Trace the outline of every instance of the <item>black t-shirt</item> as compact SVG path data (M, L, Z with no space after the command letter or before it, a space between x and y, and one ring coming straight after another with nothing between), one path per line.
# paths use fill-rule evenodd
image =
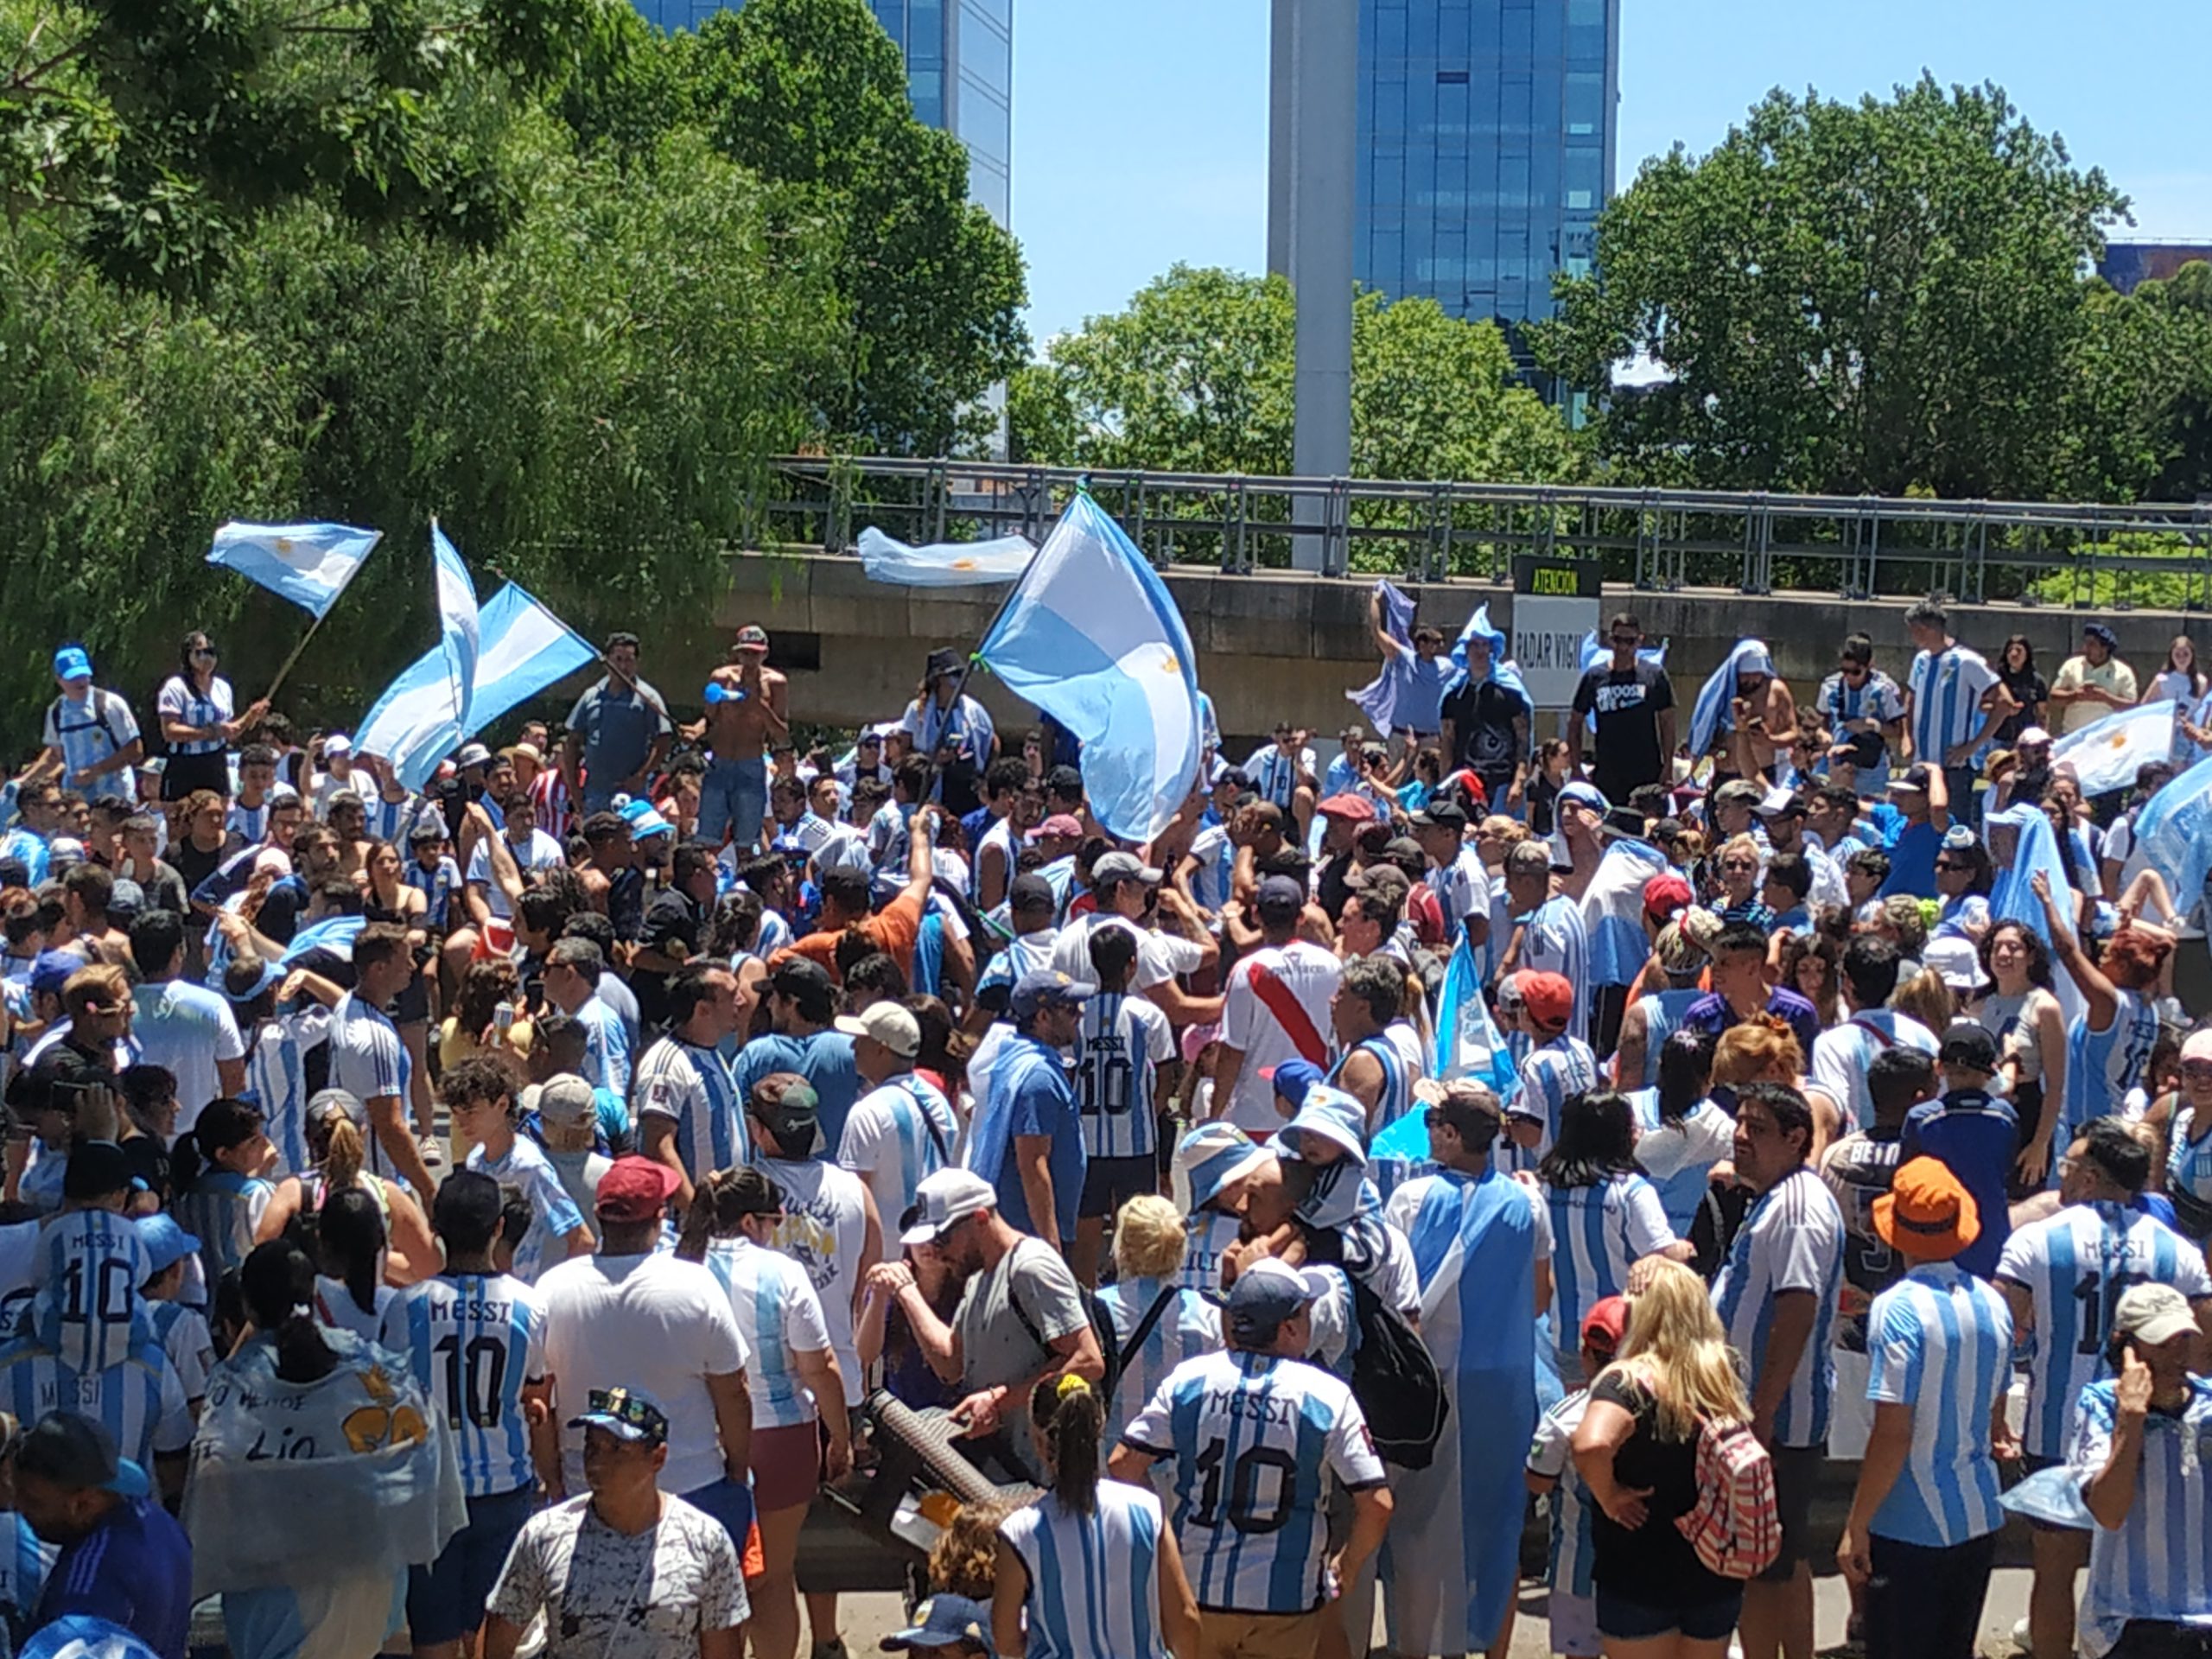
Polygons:
M1696 1606L1719 1600L1740 1589L1740 1583L1707 1571L1674 1522L1696 1506L1696 1437L1677 1441L1662 1436L1656 1401L1649 1390L1616 1369L1602 1375L1592 1390L1592 1400L1617 1406L1635 1418L1635 1429L1614 1455L1616 1483L1625 1489L1649 1489L1643 1526L1628 1531L1592 1502L1593 1580L1599 1586L1633 1601L1660 1608Z
M1516 719L1528 719L1530 712L1527 702L1489 679L1465 683L1442 701L1440 718L1453 724L1456 753L1446 758L1448 770L1465 766L1480 774L1509 774L1521 757L1521 746L1513 725Z
M2043 675L2031 668L2022 671L2002 671L1999 677L2009 695L2023 706L2000 722L1989 735L1999 741L2009 742L2016 739L2021 731L2043 723L2050 690Z
M211 852L201 853L187 836L172 841L167 849L167 860L181 878L188 892L194 890L219 868L225 859L238 849L230 844L227 839Z
M1667 759L1661 751L1657 715L1675 706L1671 683L1664 670L1638 659L1630 670L1615 670L1609 660L1586 671L1575 693L1572 709L1578 717L1594 713L1596 725L1593 779L1599 791L1613 802L1622 802L1635 787L1663 780Z

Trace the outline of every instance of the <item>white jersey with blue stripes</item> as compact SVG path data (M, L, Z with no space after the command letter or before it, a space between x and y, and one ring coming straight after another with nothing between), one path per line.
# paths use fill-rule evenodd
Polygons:
M1220 1310L1195 1289L1153 1278L1134 1277L1100 1288L1098 1300L1108 1309L1121 1350L1122 1371L1115 1395L1107 1402L1106 1422L1109 1440L1137 1414L1170 1375L1185 1362L1219 1350L1223 1344ZM1138 1351L1128 1345L1137 1328L1163 1293L1169 1297Z
M264 1020L251 1038L245 1059L246 1082L243 1097L263 1113L264 1131L279 1154L278 1175L296 1174L310 1166L311 1160L306 1142L304 1113L307 1098L305 1057L308 1050L322 1041L327 1031L327 1012L318 1006L310 1011Z
M542 1147L528 1138L516 1138L505 1155L494 1160L482 1143L470 1148L466 1166L521 1192L531 1206L531 1222L513 1251L512 1274L526 1285L533 1285L544 1268L568 1256L569 1236L586 1226L583 1216Z
M149 1258L131 1221L106 1210L81 1210L58 1214L42 1226L34 1267L34 1294L29 1327L65 1363L79 1371L94 1372L121 1363L151 1338L141 1287L153 1275Z
M1636 1261L1664 1249L1676 1242L1656 1185L1641 1173L1621 1173L1591 1185L1544 1187L1553 1236L1554 1341L1563 1351L1576 1349L1583 1321L1599 1300L1624 1291L1630 1268Z
M1981 655L1952 642L1939 652L1918 652L1910 666L1907 688L1910 695L1910 728L1914 753L1941 764L1948 750L1969 740L1983 724L1979 703L1998 678Z
M1370 1055L1380 1069L1382 1079L1379 1096L1368 1116L1368 1138L1370 1143L1414 1109L1413 1085L1421 1074L1418 1063L1409 1058L1408 1048L1395 1038L1401 1031L1410 1032L1410 1027L1402 1020L1383 1033L1362 1039L1345 1051L1331 1068L1325 1081L1341 1088L1341 1074L1354 1054ZM1433 1166L1427 1162L1386 1156L1370 1157L1366 1173L1385 1202L1402 1182ZM1412 1048L1418 1052L1417 1038Z
M2009 1379L2014 1324L2002 1296L1986 1282L1948 1262L1923 1263L1874 1299L1867 1318L1868 1399L1874 1403L1907 1406L1912 1412L1912 1434L1904 1468L1869 1524L1872 1534L1925 1548L1948 1548L1995 1531L2003 1522L1999 1478L1988 1437L1993 1408Z
M595 993L579 1006L574 1015L586 1028L587 1046L582 1063L582 1076L595 1088L604 1087L626 1098L629 1092L632 1068L627 1029L614 1009Z
M825 1353L832 1347L823 1306L804 1268L780 1252L759 1247L742 1236L715 1241L704 1263L730 1294L733 1310L749 1357L746 1370L754 1428L791 1427L814 1421L819 1414L814 1395L802 1382L794 1358L799 1353Z
M2209 1210L2212 1210L2212 1122L2199 1129L2193 1108L2182 1100L2177 1102L2169 1127L2166 1163L2166 1191L2183 1192Z
M1187 1247L1184 1265L1176 1281L1180 1286L1200 1291L1223 1290L1223 1264L1229 1248L1238 1242L1242 1227L1242 1217L1221 1210L1209 1209L1192 1213L1186 1221Z
M1156 1154L1158 1142L1154 1103L1158 1066L1174 1058L1175 1046L1173 1027L1164 1011L1144 998L1115 992L1101 992L1083 1003L1074 1083L1087 1159L1149 1157Z
M1025 1603L1029 1659L1166 1659L1159 1601L1159 1550L1163 1522L1160 1502L1151 1491L1111 1481L1102 1481L1090 1514L1074 1512L1050 1493L1010 1515L1000 1525L1000 1534L1021 1560L1030 1582Z
M659 1039L645 1051L637 1067L635 1098L639 1116L661 1117L674 1122L677 1157L696 1183L715 1170L733 1167L748 1160L747 1138L741 1108L729 1065L717 1050L690 1045L671 1035Z
M1573 1007L1567 1030L1576 1039L1586 1039L1590 1003L1587 933L1580 905L1561 894L1548 899L1523 920L1519 966L1527 970L1558 973L1567 980L1574 992Z
M1172 1373L1122 1433L1122 1441L1156 1458L1173 1459L1177 1534L1190 1583L1201 1610L1249 1613L1300 1613L1322 1604L1321 1569L1327 1541L1325 1500L1332 1482L1354 1492L1382 1486L1386 1479L1360 1408L1344 1382L1306 1362L1230 1351L1189 1361Z
M2117 1006L2109 1025L2102 1032L2089 1030L2086 1014L2076 1018L2069 1027L2065 1103L2056 1145L2061 1151L2088 1121L2121 1112L2129 1092L2139 1084L2159 1029L2157 1006L2139 993L2124 988L2116 990Z
M2195 1303L2212 1295L2212 1281L2201 1251L2165 1224L2117 1201L2072 1205L2010 1235L1995 1270L1995 1280L2024 1288L2030 1297L2034 1344L2031 1356L2024 1449L2032 1455L2053 1459L2063 1456L2075 1423L2075 1408L2085 1387L2112 1376L2106 1355L2114 1310L2123 1292L2138 1282L2171 1285Z
M1821 1446L1827 1437L1834 1384L1831 1338L1842 1278L1843 1221L1834 1198L1811 1167L1801 1166L1759 1196L1742 1224L1713 1289L1715 1306L1732 1345L1751 1368L1750 1389L1758 1392L1777 1295L1796 1291L1811 1293L1816 1307L1814 1326L1775 1414L1773 1445L1793 1447Z
M1555 1482L1550 1491L1549 1586L1554 1595L1588 1598L1593 1594L1594 1535L1593 1518L1597 1506L1573 1463L1571 1443L1589 1402L1589 1389L1581 1387L1566 1395L1540 1417L1526 1463L1530 1473Z
M276 1190L269 1180L213 1166L202 1171L190 1189L177 1195L173 1206L177 1222L200 1243L200 1255L207 1284L213 1287L228 1268L240 1267L255 1247L259 1225Z
M1507 1173L1534 1172L1555 1141L1565 1102L1599 1087L1596 1061L1588 1044L1570 1033L1530 1050L1519 1063L1520 1093L1508 1108L1509 1116L1535 1120L1541 1126L1541 1137L1534 1147L1512 1143L1507 1149Z
M2079 1636L2082 1649L2093 1659L2111 1652L2129 1620L2187 1624L2196 1639L2212 1622L2212 1489L2202 1449L2212 1438L2212 1382L2191 1376L2187 1402L2177 1414L2152 1410L2144 1419L2134 1493L2126 1517L2118 1528L2093 1528L2088 1575L2080 1609ZM2117 1417L2115 1380L2091 1383L2080 1395L2069 1458L2069 1469L2084 1484L2101 1472L2109 1459Z
M59 1409L96 1419L106 1428L121 1454L150 1471L153 1454L182 1452L190 1443L194 1425L181 1380L147 1320L137 1326L138 1340L124 1359L99 1369L83 1370L69 1365L54 1349L24 1333L0 1346L0 1405L26 1425Z
M406 1358L418 1385L444 1414L453 1438L466 1496L477 1499L531 1486L536 1478L522 1394L524 1386L546 1378L545 1310L530 1287L510 1274L448 1272L405 1288L384 1308L377 1340L381 1347Z
M175 1370L188 1402L204 1397L208 1376L215 1363L212 1334L205 1317L198 1309L176 1300L157 1300L149 1303L152 1326L163 1351Z
M859 1099L847 1116L836 1154L838 1165L861 1176L874 1198L880 1220L889 1229L913 1205L919 1181L948 1165L960 1133L957 1119L942 1091L911 1071L887 1080Z
M328 1086L346 1090L366 1106L379 1097L397 1097L404 1102L409 1094L411 1063L394 1024L380 1011L348 991L332 1009L327 1039L329 1047ZM369 1172L388 1179L400 1175L377 1135L365 1135Z

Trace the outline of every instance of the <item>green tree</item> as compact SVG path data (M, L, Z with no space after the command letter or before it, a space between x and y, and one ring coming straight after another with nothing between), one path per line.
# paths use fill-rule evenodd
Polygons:
M1647 356L1668 372L1662 385L1611 401L1595 423L1599 450L1628 475L1713 487L1900 494L1917 486L1947 497L2039 497L2062 486L2070 371L2086 327L2083 272L2127 205L2098 170L2078 171L2059 139L2037 132L1995 86L1944 90L1926 77L1890 99L1849 105L1774 92L1711 153L1694 160L1681 148L1650 162L1600 217L1595 273L1557 282L1561 315L1536 331L1540 359L1574 385L1606 389L1615 364Z
M1353 472L1368 478L1522 482L1554 481L1571 478L1578 468L1578 448L1557 413L1516 378L1510 348L1497 326L1450 317L1434 300L1417 297L1387 302L1379 293L1365 290L1354 302L1352 387Z
M849 318L848 340L836 372L813 385L824 429L839 440L885 453L944 453L982 425L976 402L1022 364L1029 344L1019 315L1027 296L1019 245L968 199L967 154L958 140L914 118L901 55L863 0L751 0L740 10L713 16L683 52L695 118L729 157L781 188L785 222L820 224L838 248L837 282Z
M2171 280L2148 280L2125 296L2099 281L2089 283L2085 306L2087 328L2076 359L2067 430L2072 449L2070 472L2075 492L2094 498L2188 501L2212 490L2212 265L2195 260L2183 266Z

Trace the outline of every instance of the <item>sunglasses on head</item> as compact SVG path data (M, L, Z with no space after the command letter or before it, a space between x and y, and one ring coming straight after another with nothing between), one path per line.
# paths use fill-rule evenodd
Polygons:
M664 1422L662 1414L645 1401L634 1395L627 1389L618 1388L610 1389L592 1389L588 1395L588 1408L590 1414L609 1416L628 1426L652 1432L659 1432Z

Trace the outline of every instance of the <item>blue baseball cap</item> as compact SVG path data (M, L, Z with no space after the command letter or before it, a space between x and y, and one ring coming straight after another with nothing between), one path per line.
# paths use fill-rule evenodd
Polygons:
M72 951L57 950L42 950L35 960L28 980L33 990L58 995L69 977L89 964L84 957Z
M1046 1007L1077 1003L1089 1000L1094 993L1091 987L1053 969L1037 969L1024 974L1014 988L1008 1004L1016 1020L1030 1019Z
M1213 1121L1193 1127L1177 1145L1173 1160L1188 1181L1193 1213L1211 1203L1226 1185L1248 1173L1270 1155L1235 1124L1224 1121Z
M53 671L57 677L65 680L92 677L92 669L89 655L82 646L72 645L65 646L57 651L53 660Z
M1243 1268L1227 1295L1217 1298L1224 1307L1229 1332L1241 1343L1259 1344L1270 1340L1281 1325L1328 1293L1328 1282L1318 1271L1296 1269L1274 1258L1262 1258Z
M880 1645L885 1651L928 1650L950 1647L958 1643L971 1642L980 1644L987 1655L996 1656L990 1635L988 1612L982 1604L969 1598L942 1592L923 1602L915 1611L916 1625L883 1637Z
M1325 1074L1321 1067L1302 1058L1292 1058L1260 1070L1260 1077L1272 1083L1275 1093L1290 1103L1294 1109L1302 1104L1310 1088L1322 1082Z
M158 1274L200 1249L200 1240L188 1232L167 1212L160 1212L137 1218L134 1224L138 1240L148 1255L152 1273Z

